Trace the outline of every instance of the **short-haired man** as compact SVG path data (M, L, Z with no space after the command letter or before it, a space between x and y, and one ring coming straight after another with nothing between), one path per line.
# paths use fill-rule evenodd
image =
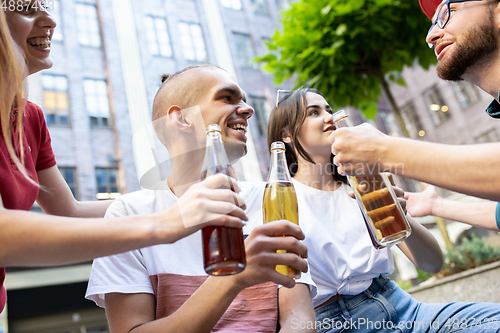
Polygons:
M336 155L334 161L339 167L340 172L351 175L359 175L387 171L470 195L500 202L500 143L495 143L468 145L454 145L438 144L387 136L366 123L353 128L335 130L331 135L332 153ZM420 5L424 12L433 22L426 39L430 46L434 47L438 62L436 69L439 76L446 80L468 80L495 98L486 111L491 117L500 118L499 90L500 82L500 0L420 0Z
M105 308L111 332L211 332L275 332L279 322L283 332L289 330L299 322L315 322L310 289L313 284L309 274L303 274L301 279L309 284L298 283L276 272L275 264L291 265L303 272L307 272L307 262L292 253L275 253L279 249L286 249L306 257L307 249L300 241L304 236L299 227L287 221L283 221L262 225L262 218L250 218L243 232L249 234L245 241L247 265L244 271L236 275L220 277L207 277L203 269L202 260L201 237L199 232L172 244L155 246L95 260L86 296ZM161 189L140 191L119 197L109 208L107 216L135 215L162 209L171 205L191 186L197 186L205 149L205 126L216 123L221 127L223 140L228 147L230 158L242 157L246 149L246 127L254 111L245 101L245 93L225 70L210 65L187 67L165 81L156 96L153 108L154 128L159 139L168 149L172 159L171 173ZM248 216L262 216L262 211L256 213L264 193L254 186L248 186L244 200L251 206ZM228 178L217 174L214 178L214 189L208 190L213 198L232 196L244 207L242 195L218 188ZM198 215L200 221L213 218L205 215L202 204L198 209L181 213ZM228 213L221 205L220 214ZM276 282L286 287L278 289ZM239 186L235 186L235 191L239 192Z

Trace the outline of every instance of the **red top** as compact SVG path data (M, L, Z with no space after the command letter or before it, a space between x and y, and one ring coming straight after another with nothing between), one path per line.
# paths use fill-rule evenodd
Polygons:
M27 102L24 113L23 126L23 138L25 156L24 165L29 175L36 181L39 181L35 172L44 170L57 164L52 150L50 137L41 108L31 102ZM32 206L38 195L39 188L29 183L15 165L10 157L3 139L3 135L0 134L0 194L4 207L8 209L15 209L28 211ZM6 302L6 294L3 285L5 274L5 269L0 267L0 313L3 309ZM13 135L14 139L14 147L19 158L20 150L18 135ZM15 110L13 118L15 123L17 113Z

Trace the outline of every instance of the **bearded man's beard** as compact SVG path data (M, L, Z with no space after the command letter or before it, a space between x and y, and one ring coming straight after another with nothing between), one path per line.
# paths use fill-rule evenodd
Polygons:
M436 68L436 72L441 79L452 81L458 81L463 80L463 76L468 69L495 52L498 47L498 39L494 32L493 15L489 20L478 26L473 27L467 31L458 39L457 39L452 47L454 48L453 53L448 52L439 62Z

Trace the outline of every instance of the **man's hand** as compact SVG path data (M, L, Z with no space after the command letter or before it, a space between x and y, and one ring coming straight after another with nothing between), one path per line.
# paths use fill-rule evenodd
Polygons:
M341 128L334 131L330 134L329 139L332 144L331 151L334 156L334 162L337 166L340 173L345 175L362 176L374 175L383 171L389 171L382 163L381 158L385 152L385 147L384 142L388 137L371 125L366 123L350 128Z
M244 212L245 206L244 200L239 194L240 190L235 179L222 174L217 174L191 186L179 199L175 204L165 211L154 214L157 219L157 226L155 231L165 230L165 235L160 232L160 236L167 243L172 243L208 225L218 225L241 228L243 226L243 222L248 220ZM234 193L230 188L234 189Z
M285 220L280 220L256 227L250 234L245 241L246 257L247 264L245 269L242 273L232 276L235 280L236 284L243 288L269 281L271 281L289 288L295 286L295 281L291 278L278 273L275 269L275 265L289 265L303 272L307 272L308 268L307 263L303 258L307 258L307 247L300 241L305 237L299 226ZM295 253L276 253L277 250L288 250Z
M404 197L407 201L407 205L408 213L413 217L420 217L430 215L432 215L433 206L435 202L438 197L435 186L429 185L424 191L417 193L406 192Z

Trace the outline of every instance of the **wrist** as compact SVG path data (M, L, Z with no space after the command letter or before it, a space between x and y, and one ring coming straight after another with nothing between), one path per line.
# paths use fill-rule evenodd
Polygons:
M147 231L146 237L155 244L173 243L188 233L181 232L187 230L182 224L182 220L178 211L174 205L167 210L143 216L145 220L143 224ZM177 225L179 223L181 227L180 231Z
M234 298L235 297L244 289L247 287L240 281L241 279L237 276L241 275L241 273L239 274L223 277L219 277L209 276L209 280L211 280L214 282L220 283L220 288L225 291L225 294Z
M381 172L389 172L397 175L397 161L393 160L394 154L394 149L397 149L398 145L394 143L399 139L394 137L384 134L381 138L377 144L379 164L380 164Z
M437 197L433 199L432 198L431 205L430 215L436 216L440 216L443 214L440 214L440 208L444 199L440 197Z

